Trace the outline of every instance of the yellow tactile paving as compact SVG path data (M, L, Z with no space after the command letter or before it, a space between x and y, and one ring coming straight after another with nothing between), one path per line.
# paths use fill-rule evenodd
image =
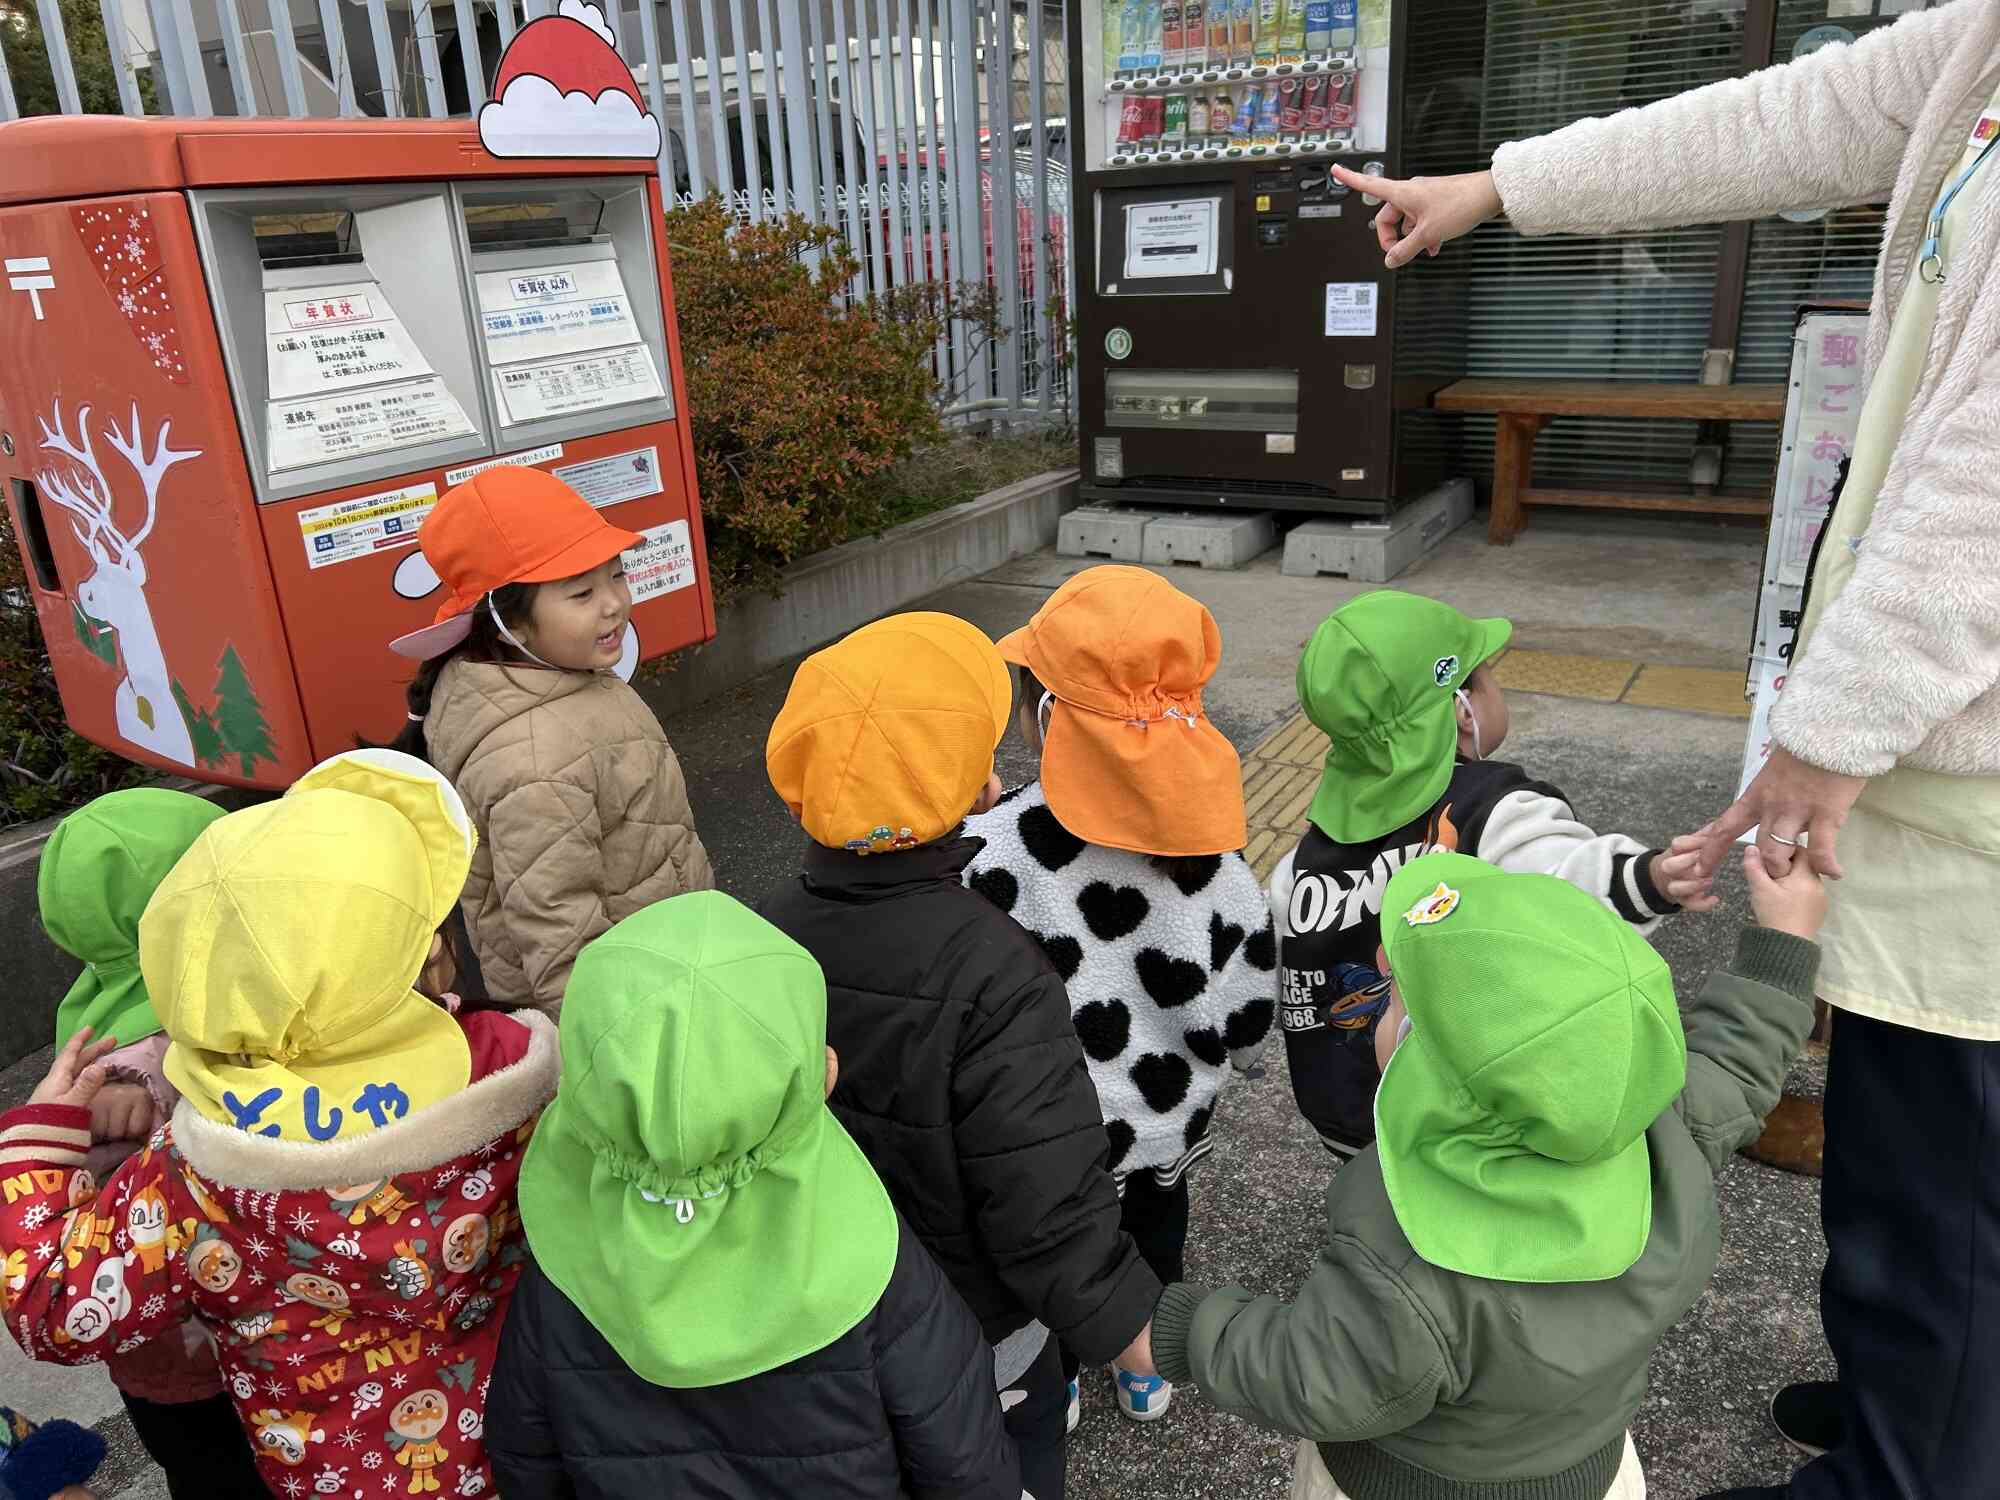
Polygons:
M1645 665L1620 701L1632 705L1749 718L1752 706L1744 699L1744 675L1741 671Z
M1494 659L1495 674L1503 688L1513 691L1742 718L1750 711L1742 696L1741 672L1644 664L1634 660L1573 655L1515 648ZM1300 712L1280 724L1241 759L1248 838L1244 854L1261 881L1300 837L1328 747L1327 738Z
M1631 660L1512 649L1493 668L1497 682L1506 690L1607 702L1618 701L1640 669L1640 663Z

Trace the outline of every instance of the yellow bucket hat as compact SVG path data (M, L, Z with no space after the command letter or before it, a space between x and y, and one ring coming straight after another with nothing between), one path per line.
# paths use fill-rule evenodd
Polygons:
M881 853L931 842L954 828L967 814L992 771L994 752L1005 732L1011 710L1011 686L1005 664L990 639L963 620L936 612L896 614L864 627L802 662L766 743L767 768L772 784L816 843L859 853Z
M359 750L334 757L305 774L280 799L225 816L206 829L155 892L139 925L141 969L171 1044L164 1060L167 1075L202 1115L258 1135L296 1141L323 1141L369 1133L459 1092L470 1080L469 1048L454 1018L413 989L435 933L458 900L478 837L462 802L444 777L420 759L389 750Z

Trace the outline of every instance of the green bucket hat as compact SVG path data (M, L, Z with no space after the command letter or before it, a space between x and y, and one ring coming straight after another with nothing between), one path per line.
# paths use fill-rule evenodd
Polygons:
M1360 596L1326 617L1309 641L1296 668L1297 695L1309 719L1332 740L1322 778L1309 810L1310 821L1338 843L1360 843L1377 838L1417 818L1443 795L1451 776L1457 733L1452 698L1474 670L1508 643L1513 626L1503 619L1473 620L1443 602L1388 589Z
M518 1186L523 1221L536 1261L638 1375L668 1388L708 1387L760 1374L822 1348L855 1326L877 1303L893 1271L900 1234L891 1201L871 1166L825 1105L825 990L821 971L808 953L732 898L700 891L655 904L625 919L582 949L568 984L560 1027L563 1081L532 1137Z
M1439 851L1410 862L1388 882L1383 909L1383 942L1411 1027L1385 1071L1375 1102L1379 1159L1395 1217L1420 1257L1437 1266L1482 1278L1530 1284L1614 1279L1634 1265L1646 1246L1653 1202L1647 1131L1685 1087L1686 1045L1667 965L1632 928L1587 893L1554 877L1505 873L1474 858Z
M62 820L44 847L38 870L37 893L42 925L56 945L86 965L57 1009L56 1045L61 1048L82 1026L91 1025L95 1037L113 1036L124 1047L163 1030L141 975L138 956L138 924L154 892L203 830L226 814L206 799L170 789L141 787L104 794Z

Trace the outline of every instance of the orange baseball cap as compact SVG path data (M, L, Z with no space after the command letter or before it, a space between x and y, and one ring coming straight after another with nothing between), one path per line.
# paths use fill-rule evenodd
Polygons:
M611 525L570 486L546 471L511 464L488 469L447 492L422 524L418 540L424 556L450 593L438 608L433 624L394 640L391 650L416 660L436 656L461 642L470 631L471 615L492 591L510 584L556 581L591 571L644 540L638 534Z
M1202 710L1202 688L1220 664L1221 640L1214 618L1204 606L1155 574L1136 567L1099 566L1077 574L1059 588L1025 626L997 643L1003 658L1029 669L1054 699L1044 734L1040 779L1050 808L1065 830L1092 844L1159 856L1195 856L1238 851L1247 839L1239 760L1233 747Z
M966 816L992 772L994 753L1008 726L1012 697L1006 664L985 634L952 615L915 612L894 615L862 628L802 662L767 739L766 760L771 783L816 844L861 853L883 853L931 842L953 829Z

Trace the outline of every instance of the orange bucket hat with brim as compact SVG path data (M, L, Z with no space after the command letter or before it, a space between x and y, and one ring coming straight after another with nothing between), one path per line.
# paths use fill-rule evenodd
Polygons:
M392 641L391 650L416 660L437 656L463 641L471 629L472 614L497 589L512 584L558 581L591 571L644 540L635 533L611 525L571 487L545 471L510 464L484 471L446 493L422 524L418 540L424 556L449 592L430 625Z
M1134 567L1102 566L1086 570L1063 584L1024 627L998 642L1002 657L1031 671L1053 699L1045 725L1040 780L1051 811L1066 830L1089 843L1152 855L1180 857L1236 852L1247 842L1238 754L1203 711L1202 689L1218 667L1222 643L1214 618L1204 606L1153 573Z

